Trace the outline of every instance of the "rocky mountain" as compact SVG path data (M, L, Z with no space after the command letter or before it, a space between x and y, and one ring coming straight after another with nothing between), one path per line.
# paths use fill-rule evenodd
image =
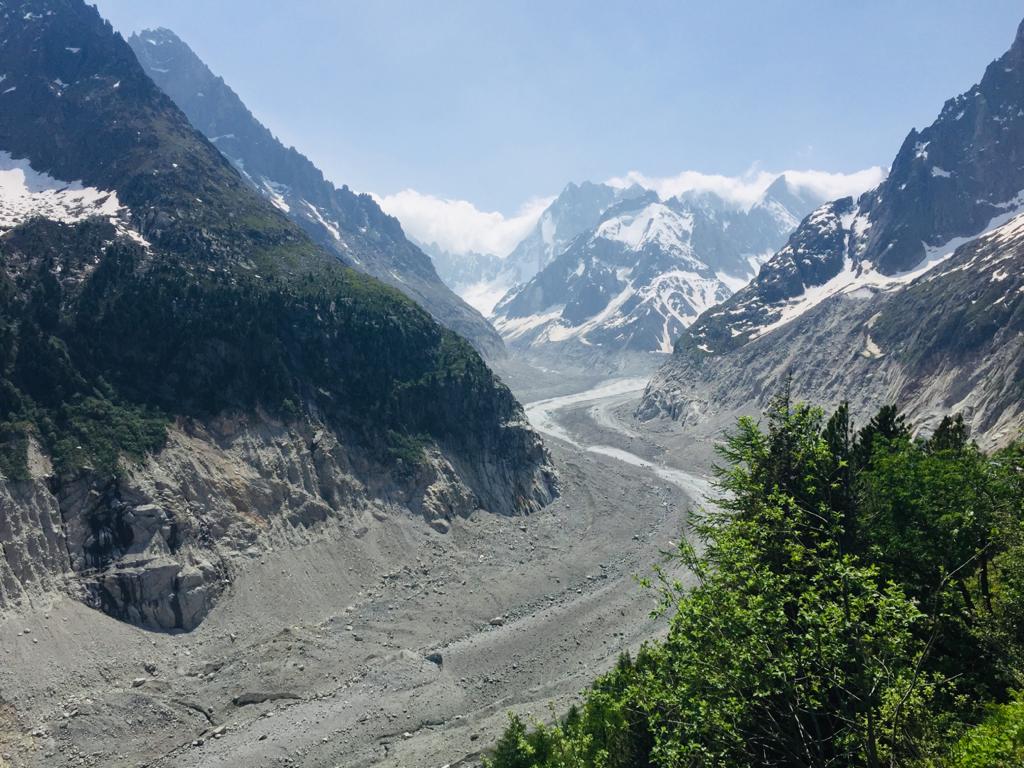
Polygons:
M962 409L988 439L1003 440L1020 421L1023 383L1019 228L1024 180L1024 25L1009 51L987 68L979 84L945 104L935 122L922 131L912 130L899 150L887 180L858 199L847 198L828 203L810 214L751 284L699 318L679 339L674 357L651 383L639 412L647 418L661 414L698 421L724 409L761 404L779 376L791 371L795 392L810 400L833 403L846 397L868 408L885 401L895 401L925 422L937 411Z
M405 237L398 220L385 214L369 195L355 193L346 186L337 189L307 157L277 140L268 129L259 122L222 78L215 76L193 51L169 29L156 29L130 36L128 41L147 74L181 108L193 125L215 144L255 189L303 228L310 237L348 265L393 286L427 309L439 322L468 339L486 357L499 358L504 355L503 343L488 322L442 282L428 257Z
M238 562L266 551L326 537L356 536L377 517L412 512L443 532L452 518L481 508L507 515L531 512L551 499L555 484L545 451L516 401L468 344L399 292L343 265L254 189L145 73L128 44L83 0L28 0L0 7L0 315L0 609L57 589L121 619L162 630L194 628L231 583Z
M507 294L494 310L494 322L508 344L521 348L539 349L574 344L610 352L670 352L681 331L708 309L721 303L754 275L760 263L778 248L803 216L822 201L791 183L782 175L749 207L740 206L709 192L688 192L663 202L652 190L626 199L605 210L595 225L576 238L529 282Z
M585 182L579 184L569 183L552 203L544 210L535 226L506 258L506 268L513 276L512 285L524 284L561 254L577 236L594 227L600 222L607 211L618 203L643 196L647 192L638 185L622 188L600 183Z
M589 182L580 184L570 183L545 209L532 229L509 254L452 253L434 244L420 244L430 256L443 280L471 304L489 316L498 302L510 291L526 283L567 247L578 235L597 225L606 211L615 204L644 194L645 190L636 185L626 188Z

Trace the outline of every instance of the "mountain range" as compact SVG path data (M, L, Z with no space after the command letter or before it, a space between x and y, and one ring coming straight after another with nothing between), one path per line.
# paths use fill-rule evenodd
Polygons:
M223 79L214 75L202 60L169 29L155 29L134 34L127 40L147 74L176 104L196 127L225 155L250 185L303 229L315 242L350 266L400 290L430 312L441 323L469 340L486 358L500 358L505 354L501 340L487 321L441 281L429 257L405 237L398 220L385 214L370 195L353 193L347 186L335 187L311 161L294 148L284 146L250 111Z
M519 350L543 351L571 347L613 354L624 352L670 352L681 331L706 310L721 303L753 277L762 261L778 248L805 215L823 200L780 174L752 205L741 205L709 191L689 191L662 201L656 192L636 186L625 189L588 183L589 195L582 201L573 193L582 188L569 187L542 216L535 231L510 256L537 268L536 274L510 290L495 307L492 319L508 344ZM559 203L566 197L575 198L571 217L563 214Z
M0 12L0 418L0 607L13 606L47 590L61 591L122 620L165 631L195 629L231 582L240 562L278 546L354 534L366 520L395 513L416 514L441 532L451 519L481 509L517 515L543 507L557 491L546 452L510 391L496 379L475 350L402 293L349 266L256 187L287 175L242 174L147 75L130 46L83 0L25 0ZM375 242L397 243L398 258L423 256L403 242L398 224L362 198L329 187L294 153L285 153L288 170L305 167L356 258L369 259ZM350 235L352 222L362 222L361 239Z
M421 245L432 258L442 279L462 296L490 317L496 304L512 290L525 284L552 261L581 233L597 225L606 211L617 203L646 194L645 190L636 184L624 188L601 183L584 182L580 184L569 183L543 211L527 235L506 255L470 252L452 252L434 243Z
M672 358L649 385L638 413L644 419L667 417L696 424L736 410L761 408L778 380L790 376L795 396L829 405L847 399L862 412L884 402L895 402L926 430L942 411L962 411L980 437L996 443L1010 439L1024 421L1024 299L1021 283L1024 265L1021 236L1024 181L1024 25L1007 53L988 66L979 84L945 103L935 121L922 131L911 130L898 151L886 181L859 197L831 201L812 212L747 287L702 314L679 338Z

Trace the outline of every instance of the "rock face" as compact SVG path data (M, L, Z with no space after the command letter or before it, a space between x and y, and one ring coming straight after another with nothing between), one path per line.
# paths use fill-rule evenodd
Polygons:
M886 291L866 290L834 294L783 326L724 355L675 354L648 385L637 414L644 419L671 418L691 428L739 413L759 413L791 374L793 397L832 408L847 400L855 414L866 420L881 404L896 403L916 426L928 432L949 412L962 412L983 446L998 446L1014 438L1024 425L1024 215L960 248L949 260L914 281Z
M467 481L441 451L431 451L426 460L396 475L321 424L284 422L258 415L218 419L207 424L184 420L170 428L165 448L139 464L126 465L118 476L89 472L69 481L55 476L47 462L38 462L28 479L1 481L0 609L57 589L66 589L89 604L117 618L154 629L191 630L199 624L231 582L237 562L272 548L302 545L325 537L357 535L360 528L383 516L414 513L440 532L448 530L451 521L483 508L501 514L527 514L550 502L555 479L549 474L527 479L519 468L544 457L537 437L519 445L520 454L491 452L481 456L482 469Z
M63 588L65 575L72 571L58 503L44 479L53 469L33 441L29 446L29 464L33 478L26 482L0 482L0 595L0 607L27 600L36 591L54 591Z
M255 191L145 75L127 44L82 0L32 0L0 15L0 71L11 84L0 109L0 180L0 502L0 610L62 590L120 619L160 630L192 630L230 585L237 559L327 536L357 535L376 515L416 514L435 526L480 509L506 515L530 514L557 492L547 454L514 398L464 340L442 327L404 295L344 266Z
M512 284L524 284L549 264L560 254L581 234L597 226L609 209L620 203L642 197L647 192L638 185L623 188L592 182L584 182L580 184L569 183L542 214L532 231L519 243L506 260L507 267L513 270Z
M442 282L428 257L406 238L398 221L384 213L369 195L353 193L347 186L336 189L308 159L294 148L286 148L255 118L232 89L218 77L169 29L156 29L133 35L127 40L148 75L259 192L304 229L310 237L348 265L397 288L429 311L439 322L469 340L486 358L504 357L503 342L488 322Z
M667 417L697 422L734 409L760 409L783 377L791 373L796 396L826 405L847 399L863 413L894 401L925 426L939 413L962 409L984 442L1008 441L1021 423L1021 220L1015 217L1024 198L1024 27L1007 53L988 67L979 85L945 104L936 122L921 132L912 131L898 153L887 180L860 198L829 202L807 217L782 249L763 266L757 278L718 307L706 311L679 339L673 357L650 384L638 412L644 418Z
M613 354L623 352L670 352L680 333L707 309L719 304L753 276L759 264L784 242L786 236L820 200L788 183L785 175L779 177L753 206L738 206L710 192L690 192L662 202L654 191L635 195L605 210L595 225L579 236L525 285L508 293L494 310L495 324L509 345L534 350L579 345Z

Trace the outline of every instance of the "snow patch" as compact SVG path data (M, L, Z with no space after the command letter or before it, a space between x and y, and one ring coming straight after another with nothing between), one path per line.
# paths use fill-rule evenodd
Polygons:
M105 218L115 225L119 233L145 245L149 245L128 223L128 209L120 203L115 192L85 186L78 182L61 181L33 169L27 159L14 159L8 152L0 152L0 235L31 219L39 217L69 224L77 223L93 217Z
M608 219L598 227L595 236L624 244L633 250L639 250L649 244L656 244L666 249L673 249L684 251L690 251L689 241L693 226L693 218L691 214L679 214L661 203L651 203L638 212L628 213Z
M494 326L505 339L515 339L536 328L558 319L564 309L564 306L558 306L546 313L517 318L500 317L495 319Z
M865 346L862 352L862 356L870 358L875 358L882 357L884 354L878 345L874 342L868 333L865 338Z
M290 194L291 190L287 186L279 184L266 178L262 178L262 188L271 203L280 210L288 214L291 209L285 198L285 194Z
M314 219L329 232L335 241L340 241L341 237L339 229L336 223L330 221L325 218L317 207L307 201L302 201Z
M462 299L486 317L491 316L496 305L506 294L511 286L501 281L480 281L461 288L459 294Z

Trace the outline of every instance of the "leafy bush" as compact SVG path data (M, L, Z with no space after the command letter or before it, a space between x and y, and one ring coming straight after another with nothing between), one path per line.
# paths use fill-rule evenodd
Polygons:
M675 556L697 582L688 590L658 571L663 610L672 613L667 639L647 644L634 662L627 657L585 693L583 703L554 726L530 730L514 720L489 764L494 768L537 766L718 766L737 768L846 766L995 767L1024 765L1024 705L1008 697L1024 671L1024 448L1020 443L988 457L969 441L962 419L948 418L929 440L914 440L897 410L886 407L861 430L854 431L845 405L826 421L819 410L791 403L783 394L768 413L766 429L744 418L722 448L718 507L693 525L698 546L683 542Z
M949 768L1018 768L1024 764L1024 701L1018 698L1011 703L994 707L982 723L967 732L954 749L952 758L949 762Z

